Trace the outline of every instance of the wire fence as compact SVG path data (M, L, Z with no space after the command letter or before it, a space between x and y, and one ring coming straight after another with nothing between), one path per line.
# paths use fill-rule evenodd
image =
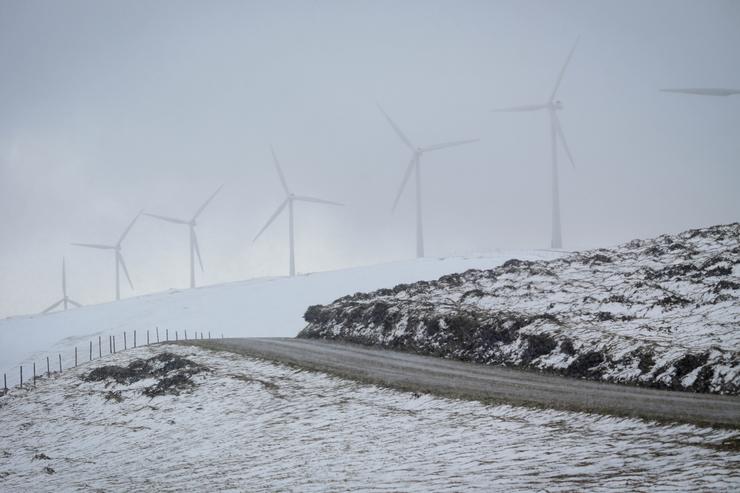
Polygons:
M137 341L137 329L130 332L123 331L122 336L118 338L118 347L115 334L108 334L107 345L102 334L88 342L90 343L83 346L74 345L73 362L71 350L64 361L61 351L55 355L46 355L44 361L42 356L42 364L45 362L45 373L42 368L38 368L35 360L29 363L18 365L18 378L15 382L11 381L10 388L8 381L8 372L3 372L3 384L0 395L5 395L13 389L24 389L29 390L35 387L37 381L45 376L49 378L53 375L61 375L65 369L75 368L81 365L90 363L119 352L140 347L169 342L212 339L211 331L194 331L194 337L188 337L188 331L184 330L180 339L180 330L174 330L174 338L170 338L170 331L167 327L162 333L157 326L152 330L146 330L146 341ZM24 378L24 366L27 370ZM219 337L224 338L222 332ZM11 380L15 377L11 373Z

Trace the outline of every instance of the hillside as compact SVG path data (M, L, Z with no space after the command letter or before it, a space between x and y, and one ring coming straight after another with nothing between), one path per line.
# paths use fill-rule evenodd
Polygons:
M333 492L376 491L440 492L508 490L513 491L737 491L740 480L737 431L673 424L662 425L635 419L456 400L390 390L235 354L174 345L154 345L118 353L102 361L39 380L35 389L15 390L0 399L0 491L7 492L114 491L268 491ZM114 378L121 368L140 370Z
M556 372L569 376L679 390L739 394L740 388L740 224L734 223L630 242L615 248L586 251L551 260L512 259L497 268L446 275L433 282L422 281L344 297L324 306L311 306L304 316L308 324L298 337L342 340L463 360Z
M186 329L191 337L195 331L211 332L214 337L295 336L303 325L303 315L308 305L326 303L344 294L375 289L399 283L435 279L442 275L472 268L492 268L515 256L532 259L556 258L560 253L549 251L505 251L479 257L427 258L288 277L265 278L184 290L175 290L45 315L17 317L0 320L0 372L7 372L9 386L18 382L18 365L42 364L48 354L54 358L61 352L65 368L74 362L74 346L80 347L84 356L90 340L102 337L106 346L109 333L118 337L118 346L122 347L122 332L127 331L130 345L133 330L138 330L139 345L145 340L148 329L153 341L155 327L159 327L161 338L168 329L171 339L178 330L180 338Z

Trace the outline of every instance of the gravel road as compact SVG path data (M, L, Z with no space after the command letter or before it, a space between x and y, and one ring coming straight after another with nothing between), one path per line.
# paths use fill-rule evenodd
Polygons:
M338 376L409 391L424 392L455 398L528 405L638 417L666 421L676 421L736 428L740 428L740 397L660 390L623 385L609 384L501 367L495 367L336 342L288 338L230 338L226 339L180 342L217 350L223 350L293 365L306 369L320 371Z

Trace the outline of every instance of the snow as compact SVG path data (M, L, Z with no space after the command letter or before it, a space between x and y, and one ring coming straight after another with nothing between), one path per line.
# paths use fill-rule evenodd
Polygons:
M64 368L74 364L74 347L78 346L80 360L89 358L89 342L94 341L94 353L98 351L97 337L101 336L104 354L108 346L108 335L116 335L116 348L123 348L123 331L127 332L129 346L133 341L133 330L137 331L138 344L144 343L147 329L155 341L154 330L158 326L162 340L167 328L170 338L174 339L176 329L181 339L186 329L190 338L197 331L217 337L271 337L296 335L304 326L303 315L307 307L314 304L328 303L341 296L348 294L422 280L432 280L442 275L474 268L492 268L511 258L542 259L556 258L562 254L554 251L499 251L482 256L443 258L427 258L290 277L265 278L185 290L175 290L44 315L17 317L0 320L0 372L7 373L8 385L17 384L19 375L18 365L25 365L24 375L31 375L31 365L35 360L38 371L46 368L46 356L51 356L53 364L61 352Z
M740 456L737 452L739 432L684 425L664 425L637 420L570 412L490 405L394 391L235 355L182 346L150 346L120 353L40 381L34 390L15 390L0 400L0 490L9 492L69 490L162 491L205 489L212 491L492 491L627 491L738 491L740 487ZM212 369L193 377L198 384L192 391L152 398L143 397L139 390L152 382L121 385L82 381L80 377L98 364L125 364L136 358L148 358L165 349L180 354ZM104 400L105 392L122 390L123 402ZM50 459L33 459L42 453Z
M697 391L740 395L740 277L736 268L740 263L740 223L715 226L647 240L636 240L613 248L579 252L550 260L533 262L512 262L492 270L469 271L428 283L416 283L399 290L387 289L345 297L314 310L301 336L355 341L402 350L492 364L516 365L606 381Z

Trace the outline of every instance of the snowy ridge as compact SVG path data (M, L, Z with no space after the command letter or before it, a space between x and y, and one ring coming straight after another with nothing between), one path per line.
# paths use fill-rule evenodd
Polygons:
M311 307L304 316L308 324L298 337L337 339L489 364L503 364L558 372L570 376L680 390L740 394L740 224L736 223L630 242L616 248L585 251L552 260L511 260L496 268L443 276L436 281L422 282L343 297L328 305Z
M92 339L96 358L98 337L102 337L105 356L109 335L116 336L118 347L122 347L123 331L128 332L129 344L133 339L133 331L137 330L139 344L146 342L146 330L150 331L151 341L156 341L154 331L158 326L161 340L168 329L170 339L174 339L176 330L181 338L186 330L191 338L195 332L211 332L214 337L294 337L304 325L303 315L309 305L327 302L349 293L377 289L388 285L435 279L442 275L472 268L492 268L515 256L530 259L547 259L562 256L558 251L514 251L499 251L479 256L417 259L288 277L262 278L184 290L175 290L54 313L11 318L0 320L0 373L7 372L9 386L18 384L19 365L26 365L26 374L30 374L30 366L34 361L44 369L46 355L56 361L57 355L61 353L65 369L73 364L75 345L80 349L81 362L88 359L88 344Z

